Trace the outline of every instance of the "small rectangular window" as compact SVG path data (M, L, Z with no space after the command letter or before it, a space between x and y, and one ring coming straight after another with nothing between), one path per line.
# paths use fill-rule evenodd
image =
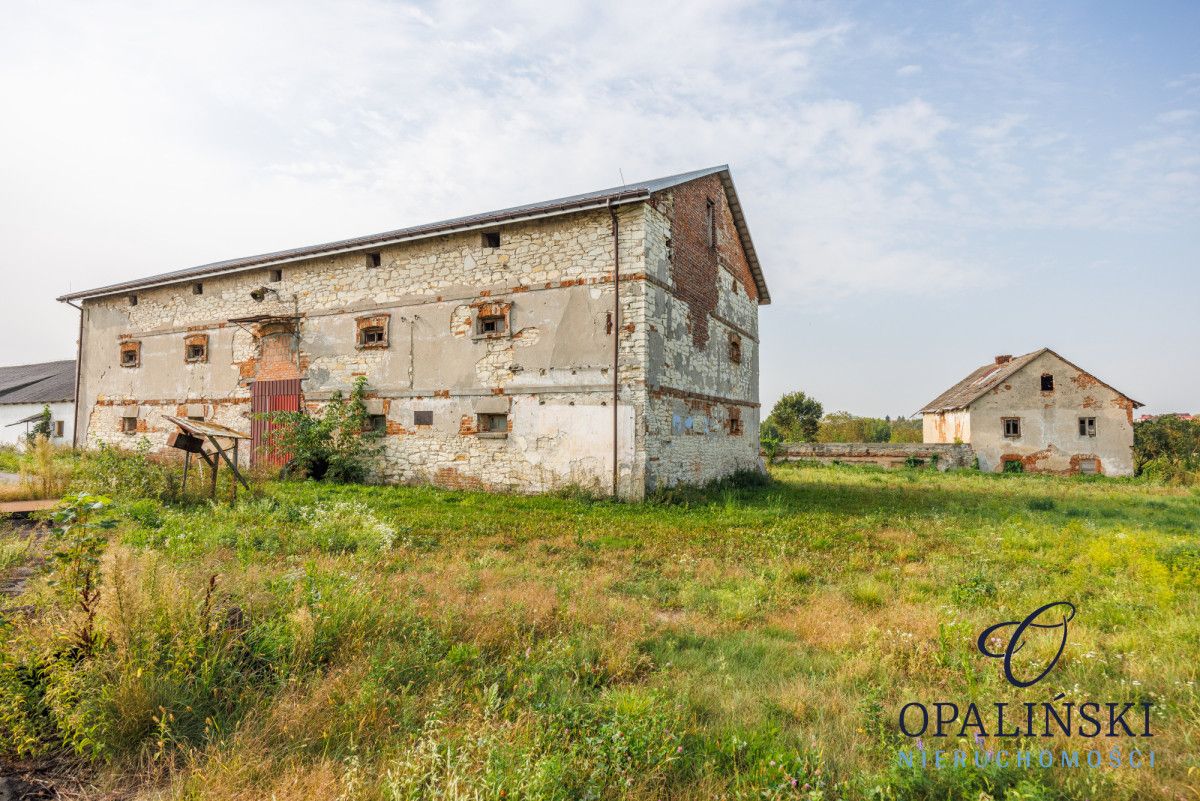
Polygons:
M477 415L477 427L480 434L499 434L508 432L508 414L487 413Z
M1020 418L1011 417L1007 418L1003 418L1003 427L1004 437L1009 438L1019 438L1021 434Z
M128 341L120 344L119 349L120 366L127 368L135 368L140 366L140 342L136 341Z
M185 361L190 363L207 362L207 349L208 339L207 335L194 335L185 339Z
M742 360L742 353L740 336L732 335L729 340L729 358L731 363L740 364Z
M377 268L381 266L381 253L375 252L367 254L367 268Z
M1046 392L1050 392L1054 390L1054 377L1050 374L1043 374L1040 379L1041 383L1041 391Z
M1096 437L1096 417L1080 417L1078 421L1079 425L1079 435L1083 436Z
M130 306L134 306L138 305L138 296L135 294L129 296L128 300Z
M385 415L379 414L373 414L368 416L368 430L375 433L386 433L387 423Z
M125 416L121 418L122 420L121 427L122 433L131 434L137 432L137 424L138 418L136 417Z
M367 326L361 330L361 345L381 345L386 343L386 334L385 329L381 326Z
M498 248L501 244L501 237L499 232L483 232L481 242L483 248Z
M283 272L282 269L271 269L269 276L269 282L278 282L282 281Z
M715 208L715 204L711 199L707 201L706 212L706 227L709 247L714 249L717 245L716 218Z
M189 344L187 347L187 361L192 362L200 362L205 360L206 354L206 346L202 344Z
M203 284L199 282L192 285L192 293L195 295L199 295L203 294Z
M59 438L64 437L64 421L58 420L54 422L54 437Z
M729 434L735 436L741 436L743 433L743 422L738 409L733 409L730 411L729 424Z
M430 410L416 410L414 413L414 425L419 426L429 426L433 424L433 412Z
M477 333L483 335L491 335L504 333L506 328L504 315L483 315L478 318Z
M1079 461L1079 472L1083 474L1092 475L1099 473L1098 459L1084 459Z

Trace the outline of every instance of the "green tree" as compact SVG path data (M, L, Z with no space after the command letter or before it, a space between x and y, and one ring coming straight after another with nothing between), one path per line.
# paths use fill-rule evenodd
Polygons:
M1164 415L1157 418L1137 423L1134 427L1134 439L1133 454L1137 474L1149 474L1177 483L1192 483L1200 469L1200 420L1186 420L1176 415Z
M32 426L26 435L27 442L31 445L35 443L39 435L44 437L47 441L51 438L52 428L52 414L48 404L43 406L36 423Z
M785 395L775 404L762 428L764 437L773 437L776 441L791 442L811 442L816 440L819 422L823 413L822 404L802 391L797 391Z

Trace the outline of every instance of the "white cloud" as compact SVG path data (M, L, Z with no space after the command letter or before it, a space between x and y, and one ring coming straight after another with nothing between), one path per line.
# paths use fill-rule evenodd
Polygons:
M901 67L896 70L896 75L900 77L909 77L917 75L922 72L922 66L915 64L908 64Z

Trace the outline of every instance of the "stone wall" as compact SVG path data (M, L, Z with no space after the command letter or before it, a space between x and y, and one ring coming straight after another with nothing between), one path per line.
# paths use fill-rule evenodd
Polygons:
M886 467L900 467L909 465L911 460L922 460L924 465L935 466L940 470L973 467L975 454L971 447L965 444L875 443L790 443L779 446L773 462L802 461L814 461L822 463L870 464Z
M720 180L713 176L658 194L646 208L647 388L647 479L650 489L682 483L704 483L737 470L760 470L759 443L757 292ZM715 242L710 241L709 207L711 203Z

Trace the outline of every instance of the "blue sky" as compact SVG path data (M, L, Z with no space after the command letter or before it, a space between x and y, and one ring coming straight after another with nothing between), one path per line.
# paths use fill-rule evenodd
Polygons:
M991 356L1049 346L1157 410L1200 410L1200 46L1200 4L975 4L501 3L39 3L9 2L0 40L0 244L8 291L0 299L0 364L64 357L74 349L75 312L52 301L61 292L229 257L375 231L597 188L722 163L731 164L775 301L762 312L762 394L767 405L785 391L804 388L832 410L906 415Z

